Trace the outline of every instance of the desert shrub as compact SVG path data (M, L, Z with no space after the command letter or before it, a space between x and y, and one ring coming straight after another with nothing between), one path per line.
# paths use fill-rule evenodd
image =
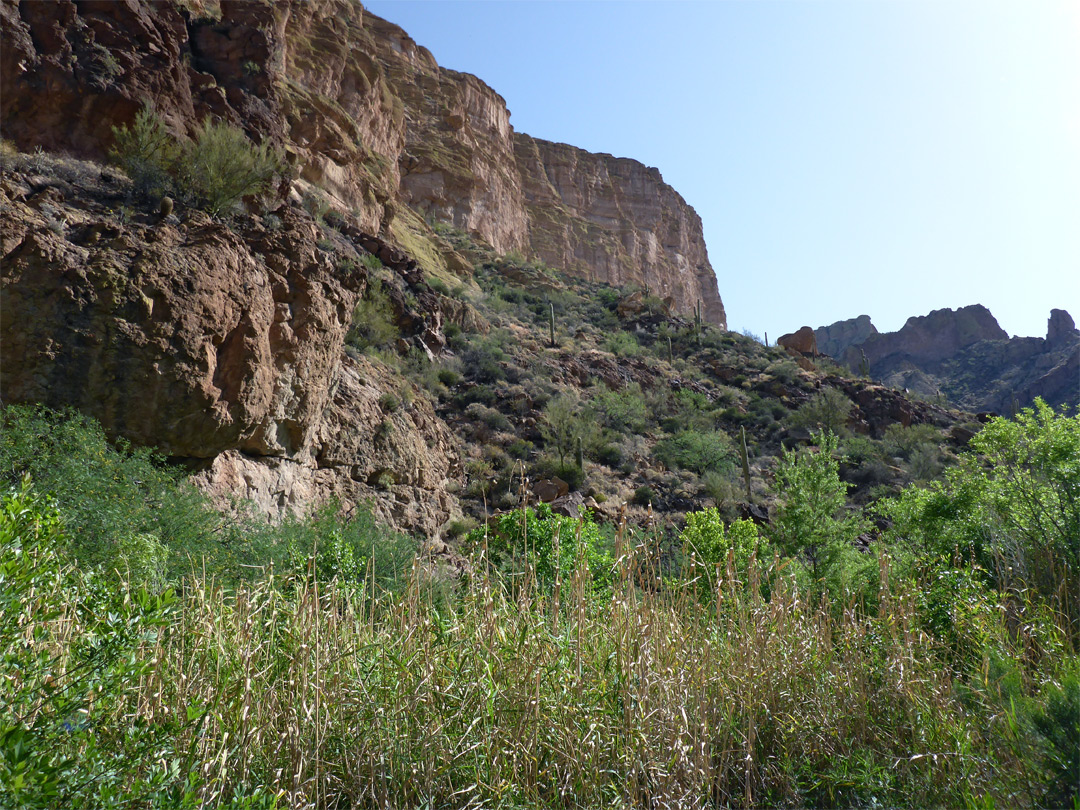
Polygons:
M480 422L495 430L500 430L507 431L512 429L512 425L506 416L496 409L488 407L475 401L467 406L465 413L469 418Z
M579 441L585 442L584 436L592 430L593 426L584 409L579 395L575 389L570 389L549 400L542 413L542 420L538 425L546 443L558 454L560 466L565 466L567 456L574 452Z
M182 480L179 472L166 466L163 459L148 449L134 449L122 442L112 445L97 422L72 411L58 412L27 406L7 406L0 417L0 473L10 486L28 475L39 492L55 497L63 521L65 538L73 558L89 566L101 566L110 572L127 559L128 571L160 574L158 552L149 550L160 543L168 549L167 578L178 578L188 567L190 558L205 559L210 571L234 570L239 562L251 563L262 554L252 548L231 546L229 530L203 495ZM133 585L149 584L134 580Z
M656 459L671 469L689 469L701 475L709 471L722 472L733 469L734 461L733 448L730 438L722 431L709 431L683 430L672 436L666 437L655 445L653 454Z
M518 438L513 441L507 448L507 453L513 458L520 460L525 460L531 455L534 446L532 442Z
M505 337L493 332L491 335L471 341L462 354L461 360L466 377L479 383L494 383L507 378L507 373L502 364L507 360L506 354L503 350L501 344Z
M751 578L757 578L760 588L765 570L772 562L773 553L767 539L760 537L757 525L747 520L737 520L726 527L718 509L710 507L704 510L687 514L685 527L679 537L688 553L692 553L697 566L690 573L697 578L698 592L707 598L715 595L718 581L733 575L743 587L751 586Z
M630 501L634 504L642 506L647 506L656 501L656 494L652 487L647 485L643 485L636 488Z
M138 112L131 126L123 125L112 129L114 142L110 155L111 160L126 172L133 182L136 193L147 198L155 199L173 191L174 183L173 172L181 153L180 144L159 116L148 104Z
M779 499L769 529L770 538L782 553L805 562L811 575L813 588L818 589L824 584L833 594L840 594L850 583L848 574L857 561L854 540L863 528L862 520L845 512L847 486L839 479L839 464L834 457L837 447L837 439L832 433L822 433L817 436L818 449L802 448L797 451L783 451L775 475L775 490Z
M490 560L502 573L513 576L531 570L541 591L550 593L558 578L567 583L581 562L587 563L593 589L600 590L611 585L614 559L595 522L588 517L570 518L554 514L548 504L542 504L535 508L518 509L498 517L490 528L482 527L474 530L467 537L467 546L478 548L486 542Z
M646 428L648 413L640 385L632 383L621 390L611 390L604 388L595 389L592 393L590 407L595 411L603 425L619 432L641 432Z
M631 333L619 330L612 333L605 339L603 344L605 349L615 355L621 357L631 357L640 355L642 351L641 347L636 337Z
M881 508L894 522L892 538L910 548L928 570L935 570L958 553L980 565L997 588L1034 589L1046 599L1060 600L1062 593L1080 593L1080 578L1076 561L1080 558L1080 416L1056 413L1040 399L1033 408L1025 408L1012 419L993 419L972 441L958 465L946 471L945 479L923 489L911 487ZM1060 603L1075 628L1080 628L1080 609L1072 598Z
M243 197L260 194L269 188L271 180L283 170L283 161L267 141L255 146L239 128L222 122L214 122L206 119L193 141L185 144L179 166L179 185L182 192L210 214L218 215L230 212Z
M847 420L852 408L852 401L841 392L833 388L824 388L805 403L791 417L791 422L794 426L806 429L823 430L838 435L844 434Z
M376 279L369 284L362 299L358 302L353 314L352 325L346 339L348 344L361 351L388 346L399 337L400 333L394 321L392 304L380 281Z
M883 443L888 453L893 456L897 456L905 460L910 460L916 452L929 446L937 447L941 438L940 431L934 426L925 424L905 426L898 424L892 424L887 427L883 437Z
M235 126L206 119L192 141L178 141L150 106L146 106L137 115L132 125L113 128L114 142L111 158L132 177L137 192L145 196L157 197L171 191L214 216L229 213L243 197L258 194L267 190L273 178L283 171L284 165L280 156L267 141L257 147Z

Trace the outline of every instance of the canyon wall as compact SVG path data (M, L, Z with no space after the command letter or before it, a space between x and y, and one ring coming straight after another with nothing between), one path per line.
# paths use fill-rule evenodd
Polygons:
M701 300L705 320L726 329L726 318L696 212L652 169L630 159L596 154L514 133L505 99L476 77L444 68L403 30L347 0L294 0L272 4L222 0L219 16L209 15L201 4L59 0L49 3L0 0L3 39L0 51L0 108L3 136L25 151L39 147L97 160L106 158L113 141L113 127L130 123L143 105L150 102L180 137L191 137L208 116L238 124L256 141L270 140L284 151L292 168L292 194L317 194L369 233L383 233L417 254L436 241L428 225L442 221L473 234L501 252L520 251L570 273L619 285L644 285L689 315Z

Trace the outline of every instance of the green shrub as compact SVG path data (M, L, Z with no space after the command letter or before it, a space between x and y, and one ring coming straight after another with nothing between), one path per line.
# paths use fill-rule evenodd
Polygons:
M703 432L694 430L683 430L673 436L667 437L656 444L653 450L654 457L671 469L689 469L701 475L709 471L725 472L734 469L734 452L730 438L722 431Z
M206 119L193 141L185 144L179 164L178 178L180 190L197 205L212 215L219 215L231 212L243 197L260 194L268 189L273 178L283 171L282 159L266 141L256 147L239 128L228 124Z
M641 347L636 337L631 333L623 331L615 331L606 338L603 345L606 350L620 357L632 357L639 356L642 352Z
M388 346L399 337L400 333L393 318L393 308L389 298L380 281L376 279L369 284L362 299L358 303L353 314L352 326L347 337L348 344L361 351Z
M591 397L590 408L595 411L603 425L621 433L632 432L640 432L646 430L648 413L640 385L633 382L621 390L595 389Z
M193 141L178 141L149 105L137 114L132 126L113 127L114 144L110 157L132 177L137 193L155 198L170 191L213 215L229 214L243 197L262 193L268 189L273 178L285 169L281 157L267 142L256 147L239 128L222 122L204 121Z
M770 538L784 555L806 561L816 589L824 582L834 594L841 593L845 585L846 564L853 561L855 537L864 529L861 520L846 513L845 505L847 485L839 480L839 465L834 457L837 447L837 439L832 433L822 433L817 438L819 449L802 448L796 452L784 450L775 473L775 488L778 500L769 529Z
M180 144L151 106L147 105L140 110L130 128L126 125L112 128L114 142L110 155L111 160L126 172L133 182L137 194L150 199L156 199L174 191L173 171L179 160L181 152Z
M486 542L490 560L497 569L510 577L509 582L521 582L520 574L531 568L541 592L551 592L558 575L564 583L568 582L581 561L587 564L593 589L600 590L611 586L614 562L611 550L604 541L596 523L587 517L571 518L554 514L548 504L542 504L535 508L518 509L499 516L490 528L482 527L473 530L467 537L467 546L477 550Z
M689 573L698 578L698 591L707 597L715 595L717 580L733 574L744 587L749 586L752 578L757 577L761 585L763 572L772 561L773 553L767 539L761 538L756 524L747 520L736 520L727 528L718 510L711 507L701 511L688 513L680 539L686 548L686 554L693 553L698 568Z
M846 429L846 423L853 406L851 400L843 393L833 388L826 388L814 395L791 416L791 424L799 428L827 431L837 435L843 434Z

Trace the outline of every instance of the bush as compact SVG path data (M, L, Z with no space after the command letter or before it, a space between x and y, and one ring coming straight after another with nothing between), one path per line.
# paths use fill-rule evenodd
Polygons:
M467 538L467 545L476 550L486 541L490 559L497 569L508 575L520 574L532 567L540 592L551 592L558 576L567 584L581 561L587 563L593 589L601 590L611 585L614 563L611 549L606 546L596 523L587 517L571 518L554 514L548 504L542 504L535 508L518 509L499 516L491 528L481 527L472 531ZM520 582L520 576L507 580Z
M222 122L204 121L194 140L178 143L160 117L147 105L138 114L131 128L124 126L113 129L114 139L112 158L131 175L137 191L146 196L159 196L173 189L182 198L216 216L230 212L243 197L262 193L268 189L273 178L283 171L283 162L279 154L266 142L255 146L239 128Z
M702 432L694 430L683 430L673 436L665 438L656 444L653 451L654 457L671 469L678 468L692 470L700 475L709 471L724 472L734 469L734 460L732 444L727 434L721 431Z
M348 344L361 351L388 346L399 337L400 333L393 319L393 307L380 281L372 280L354 311L351 328L346 340Z
M853 405L850 399L843 393L833 388L826 388L815 395L791 416L791 423L796 427L828 431L839 436L845 432L845 427Z
M758 577L760 582L765 569L772 561L773 554L767 540L760 537L757 525L747 520L736 520L727 529L718 510L711 507L701 511L688 513L686 517L686 526L679 537L688 552L692 552L699 567L690 573L698 577L698 590L704 597L714 596L718 578L726 578L732 573L744 587L750 585L753 578ZM733 567L728 571L729 561Z
M140 110L130 128L126 125L112 128L114 143L110 156L114 163L124 170L132 180L137 194L150 199L157 199L173 191L174 185L173 173L182 152L176 138L168 129L163 120L147 105Z
M197 134L195 141L185 145L180 165L179 179L181 191L195 203L213 216L230 212L243 197L260 194L268 188L271 181L283 168L280 156L271 148L267 141L256 147L239 128L222 122L213 122L207 119Z

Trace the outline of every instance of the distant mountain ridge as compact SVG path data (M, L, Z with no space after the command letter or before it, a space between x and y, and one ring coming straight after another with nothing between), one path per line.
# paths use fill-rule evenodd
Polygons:
M1007 413L1015 408L1029 405L1039 396L1053 406L1080 404L1080 335L1070 314L1062 309L1051 309L1046 337L1009 337L986 307L973 305L961 308L935 310L925 316L911 317L897 332L879 333L866 314L815 329L818 350L857 371L868 371L872 378L928 397L943 394L958 405L968 410Z

